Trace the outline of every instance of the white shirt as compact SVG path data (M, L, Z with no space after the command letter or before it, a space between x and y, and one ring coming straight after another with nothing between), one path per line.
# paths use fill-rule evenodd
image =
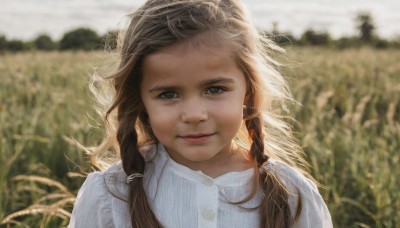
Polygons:
M144 154L146 162L146 167L144 175L144 186L150 206L158 219L166 228L191 227L191 228L236 227L244 228L249 227L259 227L259 217L257 211L246 211L236 205L228 203L241 200L249 194L254 171L250 169L244 171L227 173L213 179L199 171L195 171L172 160L162 145L158 144L146 148ZM128 202L128 186L126 182L126 175L122 168L121 161L102 172L96 172L89 174L78 194L72 214L69 227L85 228L96 227L131 227ZM268 169L276 174L290 190L289 203L292 213L296 210L298 190L302 198L302 207L301 216L292 227L332 227L331 216L315 184L297 171L271 158L267 165ZM246 208L253 208L259 205L262 199L262 191L260 188L257 195L251 200L241 205Z

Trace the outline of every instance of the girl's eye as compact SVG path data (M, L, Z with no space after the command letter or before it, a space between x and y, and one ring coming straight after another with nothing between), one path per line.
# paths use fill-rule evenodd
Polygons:
M212 87L208 88L206 93L209 94L213 95L220 94L224 93L226 90L224 88L220 87Z
M173 99L178 97L178 96L175 92L169 91L165 92L164 92L159 95L160 98L165 99Z

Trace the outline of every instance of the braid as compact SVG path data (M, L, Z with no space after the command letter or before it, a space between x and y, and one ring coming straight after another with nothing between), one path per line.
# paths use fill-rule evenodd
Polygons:
M264 152L264 136L263 119L260 111L256 108L257 98L258 97L250 96L248 98L248 106L243 106L245 107L244 111L245 125L252 143L250 149L250 153L252 157L256 160L257 167L261 167L263 163L267 162L269 158Z
M267 170L265 164L270 157L264 153L264 137L262 117L260 112L253 108L246 108L245 124L250 138L252 142L250 149L250 154L254 159L257 166L255 170L255 186L257 189L261 185L264 195L264 199L260 207L260 227L272 228L277 227L289 227L291 223L290 209L288 203L288 194L285 187L281 183L274 174ZM263 171L262 172L258 171L260 167ZM251 99L249 103L253 103Z
M132 125L132 121L125 119L120 122L120 126L117 132L117 140L120 146L120 152L123 168L126 174L129 175L133 173L138 173L143 174L145 166L144 158L143 157L138 150L137 145L137 141L138 137L136 131Z
M252 143L250 148L250 152L251 156L255 159L257 163L257 167L261 167L264 162L268 161L269 157L269 156L265 155L264 152L264 140L263 142L264 135L263 128L260 126L263 126L262 119L259 113L254 115L256 116L246 120L245 123L249 136L251 139ZM254 112L254 109L250 109L253 110L250 112Z
M127 176L136 173L143 174L145 169L145 160L140 152L137 144L138 140L138 136L134 126L138 115L135 115L130 118L125 117L120 120L120 124L117 133L117 140L120 146L120 152L123 168ZM152 211L147 199L147 197L143 185L143 178L134 178L129 184L129 199L128 199L130 210L132 227L136 228L139 227L148 227L152 228L161 227L160 223Z
M291 216L290 208L288 202L288 193L286 189L277 177L270 172L266 172L265 168L261 175L260 174L260 179L263 179L262 187L264 194L264 200L262 203L260 213L261 227L272 228L278 227L287 228L294 222Z

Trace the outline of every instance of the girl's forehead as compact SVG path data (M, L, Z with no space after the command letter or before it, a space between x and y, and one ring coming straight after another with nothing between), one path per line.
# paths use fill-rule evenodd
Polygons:
M214 76L234 73L240 75L243 73L237 62L235 57L232 53L232 49L226 44L215 45L215 43L210 43L202 37L196 37L189 40L176 43L165 48L157 52L147 55L144 59L142 68L143 78L144 81L148 81L150 76L152 82L155 82L155 79L160 80L172 80L184 76L183 78L187 78L188 75L194 79L196 75L203 75L196 78L201 78L206 75Z
M232 54L232 52L226 45L216 46L201 42L192 42L180 42L167 47L159 51L145 57L143 64L143 70L146 72L157 72L162 73L166 71L176 71L180 68L184 68L190 65L201 66L201 69L217 69L229 66L236 65L236 60Z
M206 32L200 34L196 36L183 41L179 41L164 48L154 53L155 54L168 54L177 56L181 55L185 55L192 52L205 52L209 54L216 55L231 55L233 51L232 46L232 41L229 40L218 35L214 32Z

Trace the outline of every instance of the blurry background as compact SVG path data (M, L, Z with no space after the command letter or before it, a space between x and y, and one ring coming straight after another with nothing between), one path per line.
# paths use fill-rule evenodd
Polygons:
M291 123L312 167L311 173L323 186L320 190L330 209L335 227L400 227L400 131L400 13L400 2L396 0L335 0L283 0L279 1L259 0L243 0L248 7L253 22L261 31L286 49L286 54L270 53L283 64L281 71L286 75L295 98L304 106L292 108L294 118L298 121ZM0 225L35 227L59 227L67 224L77 191L84 180L86 173L92 171L88 157L71 138L86 146L98 144L102 134L101 120L94 111L94 101L88 91L89 75L96 71L107 74L112 63L113 55L103 50L113 51L117 29L125 26L127 22L124 16L144 1L106 0L0 0Z
M349 36L354 34L354 17L361 11L369 11L374 19L378 34L387 38L400 36L399 26L400 16L400 2L396 0L354 0L350 1L344 0L283 0L279 1L263 0L244 0L243 2L247 5L254 21L257 26L264 29L272 29L273 22L278 23L280 29L291 32L298 37L308 28L330 32L333 37ZM122 21L123 16L145 1L135 0L130 1L122 0L107 1L103 0L88 0L84 1L74 0L0 0L0 33L6 34L8 38L23 39L32 39L40 33L46 33L54 39L60 39L65 32L77 27L89 27L102 34L116 27Z

